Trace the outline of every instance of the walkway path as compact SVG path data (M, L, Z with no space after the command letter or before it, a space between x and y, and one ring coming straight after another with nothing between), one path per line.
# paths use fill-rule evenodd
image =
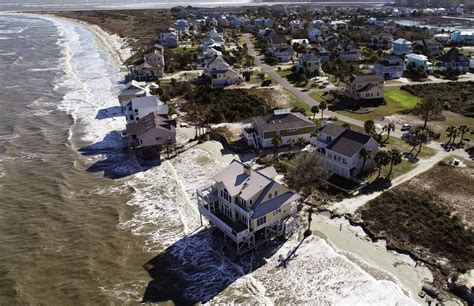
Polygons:
M339 202L335 202L327 204L324 208L341 215L346 214L352 214L359 208L366 204L367 202L376 198L380 195L385 191L380 191L374 192L370 194L365 194L351 198L348 198L344 200ZM392 180L392 184L389 190L397 186L430 169L431 168L450 154L442 151L438 151L435 155L427 159L420 160L417 164L416 168Z

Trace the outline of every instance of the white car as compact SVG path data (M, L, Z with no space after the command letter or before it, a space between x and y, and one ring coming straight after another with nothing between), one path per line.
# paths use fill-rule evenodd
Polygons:
M409 124L403 124L401 128L401 131L407 131L411 130L412 126Z

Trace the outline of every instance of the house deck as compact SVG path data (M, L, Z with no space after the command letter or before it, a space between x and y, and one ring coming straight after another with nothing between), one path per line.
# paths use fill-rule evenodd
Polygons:
M224 214L218 210L216 208L216 212L215 210L214 214L216 216L226 224L230 227L237 233L241 232L249 228L248 227L246 224L245 224L239 221L238 222L234 222Z

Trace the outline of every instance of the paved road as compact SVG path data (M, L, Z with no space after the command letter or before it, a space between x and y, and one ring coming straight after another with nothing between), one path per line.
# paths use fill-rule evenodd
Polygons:
M285 89L293 94L299 98L304 102L311 107L315 105L319 105L319 102L315 100L306 92L296 87L289 83L287 79L282 77L270 66L264 63L261 56L257 52L254 48L254 46L250 38L252 34L243 34L244 41L247 45L248 49L248 53L255 58L255 64L258 66L281 86ZM364 122L359 120L338 114L338 113L326 110L324 112L325 117L336 117L337 119L354 125L364 127Z
M281 77L272 67L262 62L262 58L255 49L251 39L251 34L245 33L247 34L243 34L244 41L248 48L248 53L255 58L255 64L277 82L282 87L292 93L310 106L319 105L318 101L315 100L307 93L289 83L286 78ZM349 123L353 125L363 127L365 122L350 117L344 116L332 111L326 110L324 112L325 117L336 117L338 120ZM468 155L465 151L458 149L449 153L462 158L470 159ZM403 132L400 130L401 126L400 124L396 124L396 129L390 135L401 139ZM440 152L445 152L440 143L434 142L432 141L428 146ZM391 121L383 119L375 122L378 126L382 127ZM392 87L399 87L405 84L396 84ZM431 82L423 82L424 85ZM436 83L437 81L432 82Z

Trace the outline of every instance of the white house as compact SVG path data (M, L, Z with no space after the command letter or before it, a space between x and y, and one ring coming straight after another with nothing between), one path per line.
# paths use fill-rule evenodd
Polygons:
M218 47L222 48L225 44L225 39L224 39L222 34L217 32L215 28L208 32L206 36L202 41L200 46L202 50L206 50L213 47Z
M341 30L347 29L348 26L346 22L338 20L334 21L331 21L330 23L330 27L334 30L336 31Z
M309 29L322 29L326 27L326 25L324 21L322 20L312 20L309 25Z
M149 96L151 96L151 90L158 87L158 85L154 83L150 83L148 86L146 82L140 82L133 80L123 86L118 95L119 102L123 111L125 106L129 102L134 98Z
M211 82L212 87L224 87L241 82L244 80L242 76L237 69L232 67L221 57L216 57L204 70L204 74L210 77L212 81Z
M361 133L333 124L326 124L319 132L317 137L311 140L312 145L316 147L315 151L322 155L326 166L329 171L348 179L356 178L361 172L372 168L373 164L372 159L364 159L361 154L361 150L364 148L372 153L373 157L378 150L379 145L371 136Z
M404 61L400 57L394 56L386 56L381 58L374 64L373 71L374 74L380 75L386 79L395 79L399 78L403 75L404 69Z
M132 98L124 107L124 115L126 116L127 124L135 123L141 118L147 115L152 112L156 112L159 114L168 114L169 109L167 104L165 104L161 101L155 96L146 96L142 97Z
M344 93L346 97L352 101L363 102L374 102L383 101L384 97L384 93L383 89L384 83L384 78L379 75L374 74L372 75L352 75L345 79L345 89Z
M269 148L273 147L272 140L277 135L281 136L283 146L292 143L296 144L301 137L306 143L310 141L311 135L315 130L315 126L314 122L310 120L300 113L293 113L288 110L275 110L274 113L259 117L252 118L243 122L243 126L242 133L247 140L248 144L258 149L261 148Z
M398 55L401 56L411 53L412 47L412 42L409 41L403 38L398 38L397 40L393 41L393 49L392 51L394 55Z

